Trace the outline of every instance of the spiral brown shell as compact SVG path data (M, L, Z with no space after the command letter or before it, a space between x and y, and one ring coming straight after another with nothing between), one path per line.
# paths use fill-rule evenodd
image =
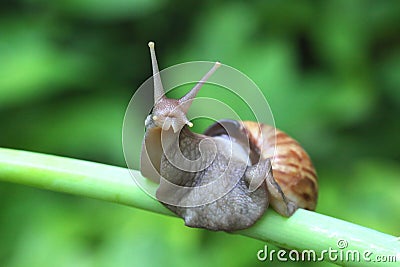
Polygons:
M250 121L242 121L249 137L251 145L256 147L262 158L272 158L272 163L273 175L276 181L280 186L286 197L297 204L299 208L304 208L310 210L315 210L318 194L318 187L316 171L308 155L298 142L283 132L271 126Z

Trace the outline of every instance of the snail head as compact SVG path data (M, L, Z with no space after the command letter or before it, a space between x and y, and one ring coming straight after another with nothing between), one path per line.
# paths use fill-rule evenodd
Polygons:
M193 123L189 121L186 115L188 110L190 107L193 100L196 96L202 86L221 64L217 61L214 65L194 87L184 96L178 99L166 98L160 75L154 47L155 46L154 42L149 42L148 47L149 45L152 63L154 86L154 105L153 112L150 117L150 118L155 125L165 131L172 129L174 133L178 132L186 125L192 128Z

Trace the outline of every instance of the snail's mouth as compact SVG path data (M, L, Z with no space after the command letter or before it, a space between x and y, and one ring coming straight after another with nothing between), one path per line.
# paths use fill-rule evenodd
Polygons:
M162 128L163 131L168 131L171 127L174 133L176 133L180 131L185 125L187 125L192 128L193 124L188 120L186 118L182 119L175 117L168 116L163 118L161 118L157 116L153 116L152 118L154 122L157 126Z
M168 117L162 122L161 128L165 131L167 131L171 128L172 128L174 133L176 133L180 131L183 128L184 124L180 123L176 118L172 118Z

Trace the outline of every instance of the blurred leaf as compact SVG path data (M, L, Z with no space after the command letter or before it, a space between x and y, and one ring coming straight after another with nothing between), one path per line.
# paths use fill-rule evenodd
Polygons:
M0 57L4 64L0 64L0 95L1 93L0 102L1 106L19 103L30 100L39 98L45 95L51 95L65 89L65 86L76 85L81 79L81 73L91 74L87 62L83 60L84 55L74 54L59 50L49 41L45 31L41 28L32 27L32 32L20 28L24 27L25 23L8 23L2 27L6 37L0 41Z
M112 1L80 0L64 0L57 3L57 4L61 10L66 10L74 14L78 14L88 16L95 19L106 20L110 19L111 20L119 18L144 16L148 15L155 9L161 6L164 2L164 0L116 0Z

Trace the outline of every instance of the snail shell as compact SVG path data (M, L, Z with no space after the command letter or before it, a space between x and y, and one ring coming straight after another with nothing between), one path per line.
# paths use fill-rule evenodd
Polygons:
M209 127L205 132L205 135L214 136L226 134L226 130L222 128L231 127L235 127L240 134L232 137L238 140L238 136L244 133L249 141L251 152L250 158L258 160L270 158L272 163L273 176L281 188L286 198L292 202L296 203L297 207L311 210L315 210L318 194L318 187L316 171L308 155L298 142L285 133L269 125L264 124L251 121L243 121L239 123L232 120L225 120L217 122ZM231 128L229 132L235 132Z

